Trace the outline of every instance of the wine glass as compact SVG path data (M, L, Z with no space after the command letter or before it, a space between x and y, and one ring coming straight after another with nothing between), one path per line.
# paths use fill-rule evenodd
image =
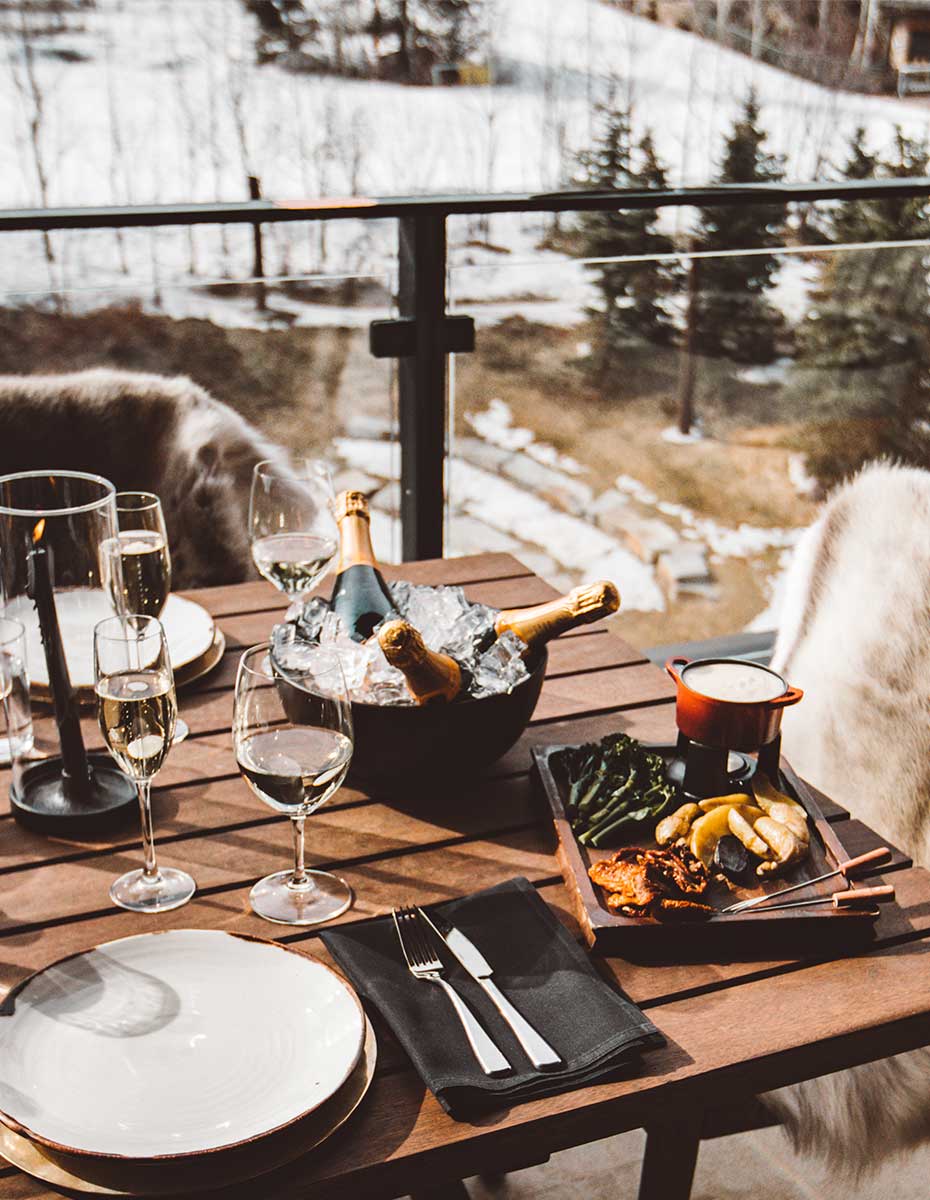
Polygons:
M254 467L250 499L249 524L252 557L258 572L293 601L312 589L327 571L338 550L338 533L334 513L334 491L328 464L320 460L304 459L294 469L265 459Z
M141 813L144 866L120 876L110 888L111 899L119 906L138 912L161 912L184 905L194 894L195 882L186 872L172 868L159 868L156 861L150 799L151 781L164 762L173 740L176 717L176 701L173 675L164 630L157 618L140 614L110 616L96 625L94 632L94 658L99 726L111 755L137 786Z
M328 647L311 647L299 672L282 672L272 662L268 643L246 649L240 660L236 683L233 726L234 749L240 770L253 792L274 810L288 815L293 822L295 869L277 872L257 882L250 893L251 908L258 916L280 924L311 925L331 919L348 909L353 894L344 880L321 870L307 870L304 864L304 820L338 790L348 770L353 750L351 707L338 653Z
M120 613L160 617L171 591L171 557L163 510L159 496L142 490L116 493L117 536L105 540L101 546L101 565L104 584L109 592L115 610ZM177 718L174 742L178 743L188 736L189 728L181 718Z
M30 755L34 747L34 736L31 713L29 678L26 663L26 632L22 622L0 614L0 702L6 726L6 736L0 739L0 764L6 764Z

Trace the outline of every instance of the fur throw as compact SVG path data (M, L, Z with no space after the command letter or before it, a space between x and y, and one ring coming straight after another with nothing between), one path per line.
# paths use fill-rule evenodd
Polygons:
M87 471L105 476L120 490L144 490L156 493L162 499L172 556L173 589L240 582L252 575L247 522L252 467L265 457L286 462L286 453L263 437L238 414L186 377L168 377L102 368L65 375L0 376L0 473L48 468Z
M834 493L816 524L805 534L789 571L783 615L772 666L806 692L801 706L784 714L783 744L786 757L802 775L923 866L930 864L930 472L876 463ZM769 1093L762 1099L783 1122L797 1149L818 1154L840 1171L859 1176L886 1158L930 1138L930 1049L922 1049Z

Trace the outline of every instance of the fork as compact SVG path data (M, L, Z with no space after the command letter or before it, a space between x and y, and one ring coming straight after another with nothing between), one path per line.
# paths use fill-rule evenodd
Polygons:
M392 910L393 920L403 954L409 970L414 977L438 984L445 992L461 1023L475 1057L486 1075L497 1075L512 1070L511 1064L491 1039L454 988L443 976L444 967L434 948L429 931L417 912L409 907L403 906Z

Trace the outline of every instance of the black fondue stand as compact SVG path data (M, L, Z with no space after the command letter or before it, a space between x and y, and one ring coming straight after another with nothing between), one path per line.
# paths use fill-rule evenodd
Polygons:
M777 781L781 746L781 733L771 742L759 748L755 760L745 753L720 746L711 746L692 740L679 730L674 757L669 762L667 773L669 780L680 787L684 798L695 801L742 791L758 767L771 779Z
M15 763L10 794L12 813L21 824L35 831L69 836L99 833L121 822L138 805L136 788L105 753L88 755L83 742L77 692L72 686L59 625L53 590L54 562L52 547L41 544L45 522L38 522L27 562L27 593L37 612L61 754L26 765Z

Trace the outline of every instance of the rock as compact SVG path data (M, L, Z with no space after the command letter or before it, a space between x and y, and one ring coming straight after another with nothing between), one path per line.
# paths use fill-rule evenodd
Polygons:
M349 468L337 473L334 478L334 489L337 495L341 492L349 490L362 492L369 497L376 491L384 486L384 480L376 477L354 468Z
M492 527L472 516L462 514L455 517L450 521L448 543L445 549L450 556L495 552L515 552L520 550L520 543L508 534Z
M626 515L618 524L617 534L626 545L644 562L649 563L656 562L662 554L673 551L679 544L679 537L674 528L658 518L643 516L629 510Z
M624 525L631 512L629 500L621 493L617 489L611 488L601 494L594 502L591 507L591 512L597 526L613 536L621 536Z
M716 592L716 587L709 569L706 546L691 542L679 542L671 549L659 555L656 568L656 577L669 599L673 599L681 592L713 596Z
M541 497L556 507L575 516L583 515L588 511L593 500L592 489L586 484L556 469L541 463L525 454L520 453L514 455L501 465L502 472L510 478L536 495Z
M456 437L452 441L452 459L459 458L477 467L494 472L498 471L503 463L512 456L512 452L476 437Z
M392 433L392 427L390 419L387 415L372 414L355 411L348 413L343 422L343 431L345 436L355 439L383 439L390 438Z

